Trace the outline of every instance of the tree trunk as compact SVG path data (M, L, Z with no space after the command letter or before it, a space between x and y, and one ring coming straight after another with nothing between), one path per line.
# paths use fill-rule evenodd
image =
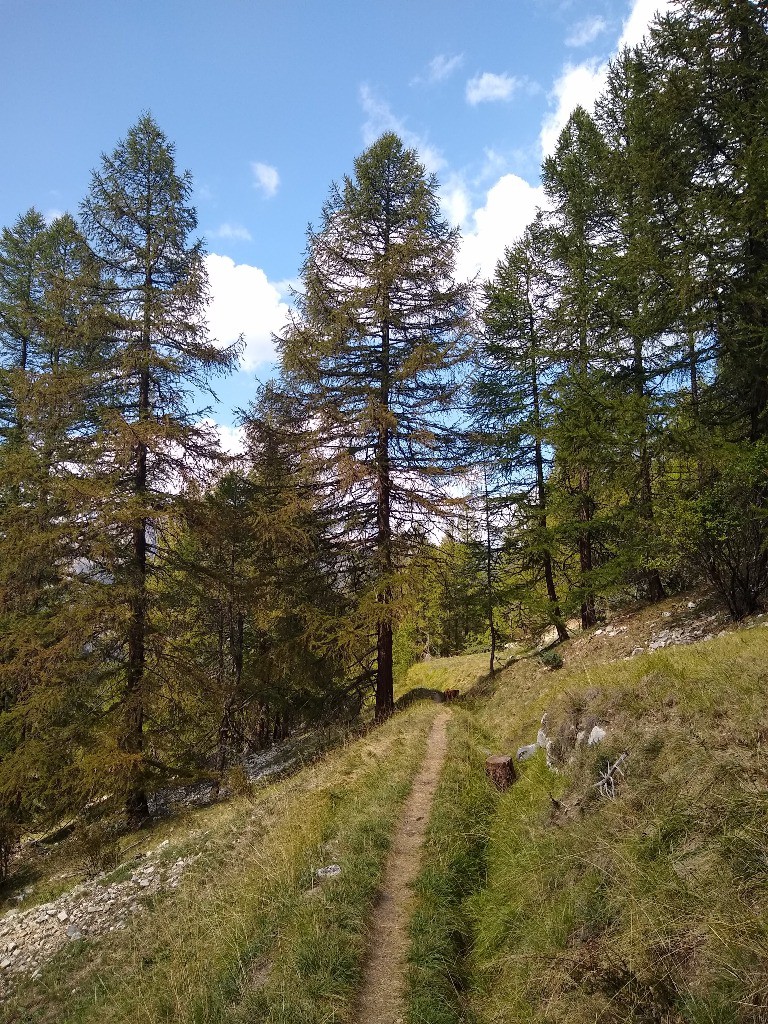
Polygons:
M541 439L542 429L538 378L535 345L536 335L532 303L528 300L528 310L532 368L531 379L534 419L534 427L536 432L534 448L537 494L537 502L539 513L539 526L545 538L547 529L547 499L545 485L543 455ZM562 615L556 590L552 566L551 553L547 544L542 551L542 563L548 600L559 640L564 641L570 639Z
M511 755L494 755L487 758L485 763L486 775L497 790L504 791L516 780L516 773L513 759Z
M132 546L132 570L125 703L124 733L121 739L121 749L131 757L127 786L126 813L129 824L133 827L140 827L149 817L143 761L144 747L144 684L146 649L147 589L147 520L144 514L147 484L147 445L142 433L150 416L150 377L149 364L151 344L150 297L152 285L151 275L148 271L145 283L144 318L141 342L141 360L138 403L138 438L135 448L135 467L133 491L141 512L133 527Z
M489 498L487 478L487 470L485 464L483 465L486 532L486 585L487 613L490 636L490 655L489 672L492 676L495 672L495 662L497 639L494 618L493 569Z
M389 406L390 402L390 332L388 295L384 295L381 334L381 357L379 399L380 403L379 415L378 444L376 455L377 489L377 550L380 576L383 582L378 599L381 608L377 625L377 651L375 719L381 721L392 713L394 707L393 664L393 625L391 617L392 592L390 583L392 568L391 494ZM389 249L389 226L387 222L384 243L385 262Z
M589 495L590 475L588 470L581 470L579 483L581 503L579 516L583 526L579 536L579 551L580 567L582 579L586 578L593 569L593 555L590 525L592 518L592 512ZM581 605L581 623L582 629L589 629L597 623L595 600L591 584L587 583Z

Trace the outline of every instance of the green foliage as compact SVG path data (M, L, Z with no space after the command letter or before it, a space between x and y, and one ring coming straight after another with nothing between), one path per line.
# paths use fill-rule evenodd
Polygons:
M0 817L0 884L4 883L8 876L12 857L18 846L20 835L20 826L6 814Z
M765 442L734 444L715 440L702 450L697 479L688 483L688 488L682 489L678 480L663 509L672 549L689 572L701 571L737 620L762 608L768 594L768 536L765 505L766 481L768 477L768 449Z
M550 670L554 670L562 668L564 663L562 655L557 650L546 650L539 655L539 659L544 666Z
M90 874L98 874L112 870L120 863L120 845L114 823L106 821L94 821L90 823L80 822L75 830L73 841L75 856L83 861L86 871Z

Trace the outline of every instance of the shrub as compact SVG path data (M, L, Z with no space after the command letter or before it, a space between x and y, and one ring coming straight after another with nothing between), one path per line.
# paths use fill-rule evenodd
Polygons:
M76 828L73 841L76 854L89 874L97 874L114 869L120 863L120 845L113 825L107 822L98 821L89 824L83 823L79 824Z
M18 845L20 837L20 829L16 823L5 817L0 817L0 883L4 882L7 878L9 873L11 858Z
M554 670L562 668L564 663L561 654L554 650L548 650L541 653L539 657L540 662L549 670Z

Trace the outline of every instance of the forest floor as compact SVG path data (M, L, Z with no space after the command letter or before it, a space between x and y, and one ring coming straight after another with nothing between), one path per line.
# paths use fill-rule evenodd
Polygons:
M89 878L70 837L54 844L0 907L0 1021L15 1024L344 1024L505 1024L512 1021L530 1024L768 1024L768 628L762 615L735 626L704 592L614 612L603 624L558 646L564 666L552 671L533 650L504 652L509 663L489 678L486 654L420 662L400 686L430 697L435 690L459 689L463 696L450 707L418 699L368 735L347 740L290 775L208 807L182 809L122 843L120 863L111 872ZM485 758L529 747L513 787L499 795L484 777ZM51 935L51 946L38 956L42 932ZM585 742L596 728L601 742Z

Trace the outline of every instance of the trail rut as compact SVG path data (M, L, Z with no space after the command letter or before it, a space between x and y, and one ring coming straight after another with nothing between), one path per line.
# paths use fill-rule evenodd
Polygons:
M412 887L421 867L421 855L431 808L445 759L447 747L447 724L451 713L444 711L437 715L429 733L425 759L415 779L396 828L386 866L381 892L370 922L368 938L368 958L363 982L357 1002L355 1020L359 1024L401 1024L404 1018L405 963L408 947L408 928L412 907Z

